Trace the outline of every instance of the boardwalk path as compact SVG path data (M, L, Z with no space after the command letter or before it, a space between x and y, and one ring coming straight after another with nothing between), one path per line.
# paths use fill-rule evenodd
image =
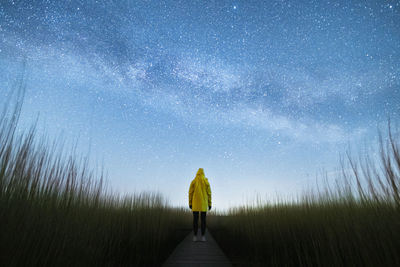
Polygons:
M187 236L184 239L175 249L167 260L162 267L201 267L199 266L206 267L233 267L218 245L210 234L207 228L206 235L207 242L192 242L193 233L191 233Z

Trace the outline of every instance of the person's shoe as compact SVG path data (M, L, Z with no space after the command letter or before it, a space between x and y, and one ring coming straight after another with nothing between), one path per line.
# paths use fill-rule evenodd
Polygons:
M193 236L193 242L196 242L197 240L197 236Z
M206 242L206 239L204 235L201 237L201 241L203 242Z

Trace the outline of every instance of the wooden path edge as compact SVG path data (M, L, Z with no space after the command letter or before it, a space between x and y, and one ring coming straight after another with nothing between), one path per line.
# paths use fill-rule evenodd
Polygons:
M232 267L231 263L218 245L215 240L207 229L205 236L207 241L205 242L198 241L193 243L193 232L189 233L177 246L162 266L163 267L198 267L202 266L219 267ZM198 235L198 239L200 239L200 232Z

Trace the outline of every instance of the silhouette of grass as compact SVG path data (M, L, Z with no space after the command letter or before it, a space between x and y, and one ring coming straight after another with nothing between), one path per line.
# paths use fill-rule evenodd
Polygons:
M380 152L378 158L374 159L369 155L354 158L348 152L346 159L341 161L339 178L329 184L328 176L325 177L325 183L322 189L307 192L294 201L280 201L276 203L261 203L235 208L224 214L209 216L208 225L218 243L236 266L400 266L400 146L399 137L393 134L389 121L386 139L380 134Z
M146 193L124 196L114 193L106 186L103 171L90 170L87 158L81 157L74 152L67 154L57 142L51 144L44 138L38 138L34 127L25 133L20 133L16 130L23 101L23 89L14 90L15 105L7 104L0 115L0 266L159 266L190 230L192 214L186 209L172 208L159 193ZM341 160L341 172L339 178L332 183L327 182L320 191L310 191L293 201L280 201L276 203L263 203L234 208L225 214L212 214L208 218L208 225L217 242L236 266L400 266L400 150L399 137L393 134L389 123L388 131L384 139L380 133L380 150L378 162L369 155L355 159L348 152L346 160Z
M106 186L103 171L94 171L89 168L87 158L77 156L75 152L67 154L57 142L51 144L44 138L38 139L34 126L27 133L20 133L16 130L23 99L23 89L21 83L1 113L0 122L0 266L159 266L176 246L190 230L190 213L181 208L171 208L163 197L156 193L143 193L130 196L124 196L114 193Z

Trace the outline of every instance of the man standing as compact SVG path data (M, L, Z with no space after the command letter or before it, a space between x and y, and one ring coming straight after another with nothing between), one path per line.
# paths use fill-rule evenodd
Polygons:
M198 223L199 215L199 211L201 214L201 241L205 242L206 217L207 207L209 211L212 205L211 204L211 192L210 185L207 178L205 176L203 168L199 168L195 177L192 181L190 185L189 192L189 206L191 210L192 208L193 214L193 230L194 232L193 241L197 241Z

